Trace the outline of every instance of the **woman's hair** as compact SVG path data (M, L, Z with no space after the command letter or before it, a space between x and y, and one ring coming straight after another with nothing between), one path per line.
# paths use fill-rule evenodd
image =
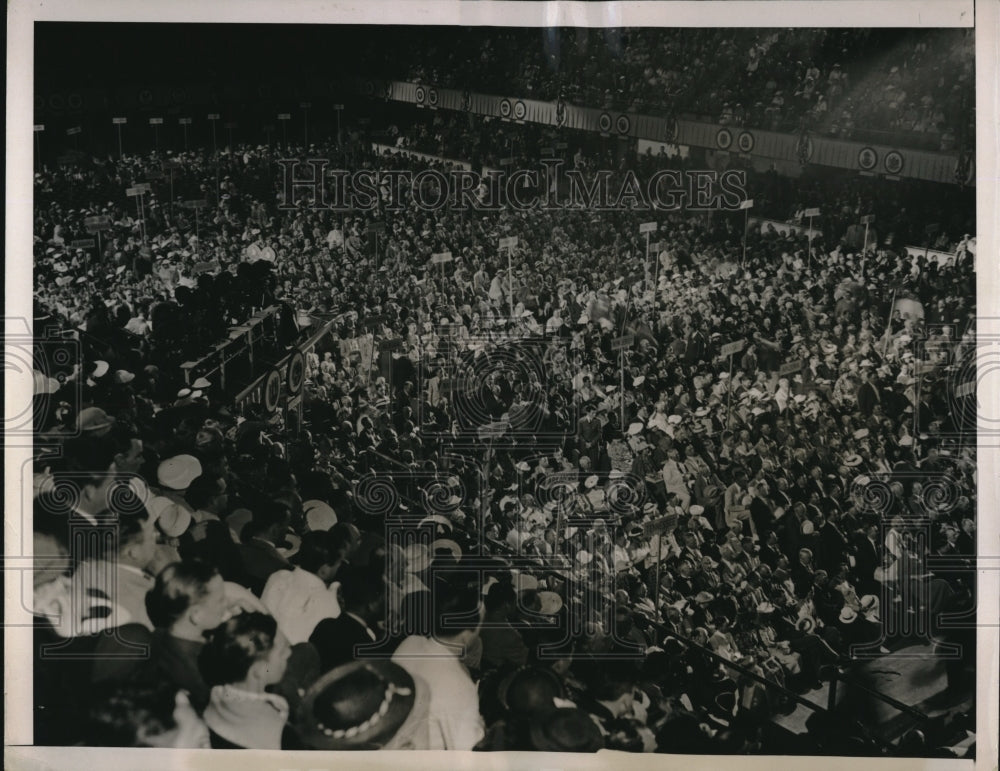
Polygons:
M198 560L187 560L170 564L160 572L153 587L146 596L146 609L155 627L168 628L181 618L188 609L207 595L209 582L219 574L214 565Z
M164 680L152 680L139 682L106 684L100 687L94 696L86 720L88 727L86 733L88 746L125 747L143 746L143 738L163 734L175 728L176 724L173 715L176 704L176 686Z
M252 664L267 657L273 647L278 625L273 617L263 613L254 612L240 614L223 623L210 633L209 639L199 656L199 670L208 685L223 685L245 680Z

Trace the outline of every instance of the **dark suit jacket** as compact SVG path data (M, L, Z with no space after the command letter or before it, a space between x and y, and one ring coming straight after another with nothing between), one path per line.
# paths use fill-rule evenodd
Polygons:
M882 556L880 547L862 535L856 542L857 551L855 556L856 564L854 569L855 583L859 594L877 593L878 585L874 578L874 572L881 564Z
M373 641L362 625L345 612L336 618L327 618L318 623L309 640L319 653L321 672L326 672L336 667L356 660L355 645L372 645Z
M288 561L274 546L260 539L252 538L246 543L240 545L239 549L243 567L250 589L260 597L268 578L276 571L284 569L291 570L293 566Z

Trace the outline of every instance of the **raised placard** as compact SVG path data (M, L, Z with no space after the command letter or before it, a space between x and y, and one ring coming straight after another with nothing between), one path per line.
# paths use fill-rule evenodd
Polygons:
M720 350L720 355L724 357L732 355L739 352L744 348L745 340L738 340L722 346Z

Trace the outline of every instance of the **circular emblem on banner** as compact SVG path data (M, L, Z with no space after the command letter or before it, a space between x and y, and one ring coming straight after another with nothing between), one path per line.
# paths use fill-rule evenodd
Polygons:
M505 99L500 101L499 110L501 117L505 118L509 118L511 114L512 110L509 100Z
M462 98L461 107L463 111L471 111L471 92L467 90L463 91Z
M899 173L902 169L904 164L904 157L900 152L893 150L886 154L883 162L885 170L889 173L894 175Z
M425 90L422 86L418 86L416 90L415 95L417 103L422 104L426 101L426 94Z
M264 388L263 399L264 397L264 408L269 413L275 412L277 408L281 390L281 378L280 373L276 370L272 370L267 377Z
M872 147L864 147L859 151L858 158L858 164L860 168L866 171L869 171L877 165L878 160L878 156Z
M433 106L437 106L439 97L438 93L435 88L430 88L428 95L428 102Z
M50 109L57 112L61 112L65 107L65 98L60 94L53 94L49 96L48 101Z
M185 89L181 88L176 88L171 91L171 99L174 103L178 104L182 104L186 103L187 99L187 94Z
M514 104L513 110L513 114L515 119L519 120L523 120L526 114L526 106L523 101L519 100Z
M748 132L743 132L738 136L737 145L741 152L746 153L751 153L755 145L755 140L752 134Z
M599 118L599 127L602 132L610 132L612 125L612 120L611 116L607 113L602 113Z
M560 99L556 104L555 125L561 127L565 123L566 117L566 110L565 103Z
M716 138L717 146L723 150L728 150L731 146L733 141L731 132L725 128L721 128L717 133Z
M286 383L288 392L292 395L297 395L300 391L304 382L305 376L305 360L301 351L296 351L291 357L287 369L287 376Z
M79 94L73 93L68 98L68 105L70 109L77 110L81 109L83 102L82 98Z
M363 87L363 92L366 96L370 96L374 95L375 91L375 85L373 81L369 80L364 82Z
M616 127L619 133L623 135L627 135L631 128L631 122L629 116L622 114L624 115L619 115L616 121Z

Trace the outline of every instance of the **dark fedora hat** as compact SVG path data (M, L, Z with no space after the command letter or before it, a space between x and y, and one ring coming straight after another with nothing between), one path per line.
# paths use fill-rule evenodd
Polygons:
M330 750L370 750L386 748L408 720L414 720L418 698L418 684L406 670L391 661L371 660L353 662L335 668L316 681L304 696L298 715L297 731L303 743L312 748Z
M546 752L594 752L604 747L604 740L599 728L590 716L582 710L575 708L557 708L543 717L532 722L529 729L532 750Z

